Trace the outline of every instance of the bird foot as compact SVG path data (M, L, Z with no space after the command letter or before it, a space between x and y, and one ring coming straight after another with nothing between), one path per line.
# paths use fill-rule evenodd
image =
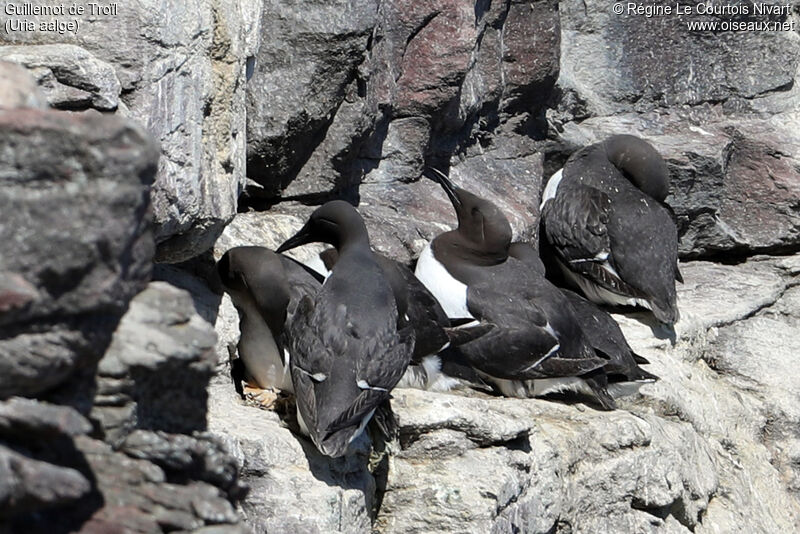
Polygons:
M288 407L291 402L290 395L276 388L269 388L263 389L246 382L243 388L245 399L250 402L263 409L272 410L281 413L288 412Z

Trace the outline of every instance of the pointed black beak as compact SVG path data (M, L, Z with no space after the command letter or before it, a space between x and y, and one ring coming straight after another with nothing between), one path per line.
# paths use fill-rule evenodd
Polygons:
M278 254L305 244L311 243L316 241L310 226L308 222L293 236L280 245L276 251Z
M461 207L462 203L457 193L457 189L445 174L433 167L427 167L428 170L433 172L427 175L441 185L454 207L457 211Z
M217 263L216 267L210 276L209 284L212 290L216 293L222 294L225 290L225 283L230 277L230 253L226 252Z

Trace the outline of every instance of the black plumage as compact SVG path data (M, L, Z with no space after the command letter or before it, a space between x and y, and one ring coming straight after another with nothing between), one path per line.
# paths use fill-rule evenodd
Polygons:
M238 346L239 355L251 380L255 381L261 388L274 388L291 392L293 388L286 364L289 354L288 331L300 301L304 296L316 294L320 287L320 282L312 276L304 266L293 260L263 247L246 246L231 249L223 255L217 265L217 271L224 289L230 296L240 316L240 328L241 334Z
M445 391L457 387L464 381L463 372L459 371L458 376L454 376L444 370L453 368L458 363L458 355L451 351L443 353L448 347L455 347L472 340L486 333L490 328L473 325L462 327L466 320L451 321L435 297L406 265L374 251L376 258L392 288L400 318L409 323L414 332L415 343L412 359L403 377L396 387L407 387L426 390ZM328 249L320 253L320 257L326 269L330 270L338 258L337 249Z
M625 338L618 324L607 312L578 294L567 289L562 289L562 292L570 303L580 326L592 347L608 356L610 361L603 368L608 376L610 382L654 382L658 377L640 368L638 364L649 364L648 360L634 352Z
M634 353L617 323L607 312L578 294L568 289L560 288L560 292L566 297L576 320L587 340L594 350L608 357L608 362L602 367L609 383L629 382L644 383L656 381L658 377L640 368L639 364L649 363L646 359ZM510 254L524 262L535 272L544 275L545 268L535 248L527 243L514 243L510 248Z
M425 356L434 355L449 343L448 330L451 326L451 322L436 299L405 265L374 251L375 258L385 275L394 295L399 317L410 323L415 333L415 342L412 362L420 363ZM327 270L331 270L338 258L337 249L328 249L319 254Z
M391 390L401 378L411 358L414 343L413 330L399 318L391 287L370 249L367 231L360 216L352 206L342 201L331 201L315 210L304 227L277 250L282 251L310 242L320 241L335 245L339 258L319 292L314 297L306 296L301 300L290 329L292 348L291 368L300 421L314 443L323 454L334 457L344 455L353 439L359 435L377 408L389 400Z
M488 333L461 346L460 350L474 368L481 372L503 392L510 395L534 395L548 392L547 388L536 388L536 379L550 379L566 377L600 377L594 382L586 381L603 407L610 409L615 405L604 387L602 369L608 359L593 350L583 334L565 297L539 273L527 266L522 260L510 256L511 229L507 219L498 208L486 200L453 186L443 174L435 178L442 184L457 212L459 224L457 229L438 235L430 245L432 255L422 254L416 273L439 300L448 299L445 286L435 279L436 262L442 265L450 276L465 286L466 310L477 322L488 326Z
M555 253L566 278L579 287L590 300L600 303L640 305L651 309L658 320L668 324L676 322L679 316L676 300L675 280L681 279L677 261L677 229L669 209L662 203L668 194L669 174L663 158L645 141L630 135L616 135L603 142L583 148L571 156L558 176L554 176L546 188L542 209L544 232Z

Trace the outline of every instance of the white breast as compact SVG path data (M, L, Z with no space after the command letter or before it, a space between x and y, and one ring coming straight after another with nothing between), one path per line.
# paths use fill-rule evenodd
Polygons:
M550 177L543 192L542 201L540 205L540 210L542 209L547 201L555 198L558 188L563 177L563 169L560 169Z
M467 309L467 286L453 277L435 257L429 243L422 252L416 266L415 275L436 298L449 318L474 318Z
M248 335L242 335L238 348L240 356L250 376L263 388L276 388L286 391L293 392L293 387L289 371L283 360L288 360L288 354L281 354L271 331L261 317L253 301L246 297L237 299L237 305L241 310L241 320L240 329Z
M330 272L325 265L323 261L317 253L308 258L304 261L302 263L322 276L327 279L330 274Z
M430 355L424 357L420 365L409 365L401 379L395 387L398 388L410 388L433 391L448 391L457 387L461 383L456 379L448 376L441 372L441 359L436 355Z

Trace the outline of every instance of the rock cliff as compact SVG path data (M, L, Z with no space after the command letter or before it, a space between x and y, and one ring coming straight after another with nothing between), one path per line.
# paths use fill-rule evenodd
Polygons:
M397 2L393 0L284 2L228 0L154 1L119 4L115 15L80 15L76 33L0 30L0 532L531 532L554 533L641 532L790 532L800 529L800 383L793 374L800 335L800 100L797 87L799 32L690 32L687 22L727 20L723 15L662 16L615 15L607 3L591 0ZM209 260L235 245L275 246L298 229L315 205L334 197L357 202L377 250L410 263L429 239L456 222L444 194L420 173L429 165L448 172L455 182L497 203L508 214L516 238L537 240L542 182L576 149L613 133L632 133L647 138L669 164L685 284L678 289L682 318L671 336L639 314L616 315L629 341L662 379L621 400L619 411L600 412L574 398L516 400L466 390L445 394L397 389L392 402L400 422L400 439L376 451L365 436L348 459L328 460L294 432L292 420L239 398L230 379L230 350L239 335L236 312L209 275ZM25 14L11 17L45 23L60 17ZM776 22L798 22L794 11L766 18Z

